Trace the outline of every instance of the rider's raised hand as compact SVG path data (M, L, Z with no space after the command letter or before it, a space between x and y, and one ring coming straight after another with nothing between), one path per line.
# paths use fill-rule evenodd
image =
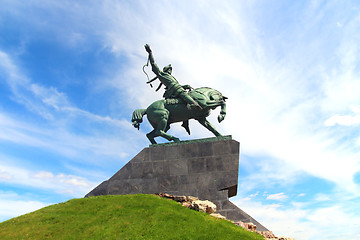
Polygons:
M149 45L148 44L144 44L146 45L144 46L147 52L150 54L152 51Z

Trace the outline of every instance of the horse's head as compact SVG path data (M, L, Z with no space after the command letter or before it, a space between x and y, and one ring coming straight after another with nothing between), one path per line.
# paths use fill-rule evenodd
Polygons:
M227 98L228 97L223 96L222 93L216 90L211 90L213 91L209 91L208 94L209 101L207 102L211 107L211 109L215 109L216 107L220 105L224 105Z
M228 98L222 95L222 93L216 90L212 89L210 90L209 88L208 94L209 100L207 103L210 108L214 110L216 107L221 106L221 110L219 116L218 115L218 120L219 122L223 121L226 115L226 102L225 102Z
M219 91L215 90L210 92L209 93L209 99L211 100L218 101L222 100L222 95Z
M220 122L225 119L226 111L226 104L225 100L228 98L224 96L223 97L222 93L214 89L206 87L201 87L203 88L197 88L190 92L190 94L195 100L199 102L201 106L204 106L204 110L209 111L210 109L214 110L216 107L221 106L221 111L219 116L218 117L218 121Z

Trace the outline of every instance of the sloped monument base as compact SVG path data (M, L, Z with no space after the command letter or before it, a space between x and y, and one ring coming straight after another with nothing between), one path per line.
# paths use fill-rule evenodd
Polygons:
M218 213L233 221L252 222L257 226L257 230L262 231L269 231L265 227L228 200L236 195L237 191L239 160L239 142L232 140L231 136L225 136L219 137L162 144L152 145L144 149L108 180L103 182L84 197L103 195L119 195L143 193L144 194L165 193L177 195L189 195L197 197L202 200L210 200L216 204Z

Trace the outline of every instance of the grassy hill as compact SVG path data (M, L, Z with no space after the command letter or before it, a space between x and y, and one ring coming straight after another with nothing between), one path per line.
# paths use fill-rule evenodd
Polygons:
M220 239L263 240L264 238L256 233L248 232L239 227L234 225L227 221L214 218L204 213L197 212L184 207L174 201L151 195L136 194L138 195L103 196L79 199L73 199L66 202L49 206L28 214L0 223L0 239L4 240L7 239L67 239L119 239L123 240L128 239L179 239L183 240L188 239Z

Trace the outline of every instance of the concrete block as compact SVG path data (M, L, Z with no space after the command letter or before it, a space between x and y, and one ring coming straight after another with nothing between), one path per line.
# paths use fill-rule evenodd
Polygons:
M250 221L257 225L258 230L266 231L267 229L243 211L229 201L228 198L236 195L237 191L239 159L239 143L231 139L231 135L222 137L184 141L177 143L170 143L153 145L144 149L131 160L108 180L103 182L86 195L86 197L111 194L116 195L143 193L145 194L166 193L177 195L189 195L197 197L202 200L209 200L214 202L217 206L217 212L234 221Z

